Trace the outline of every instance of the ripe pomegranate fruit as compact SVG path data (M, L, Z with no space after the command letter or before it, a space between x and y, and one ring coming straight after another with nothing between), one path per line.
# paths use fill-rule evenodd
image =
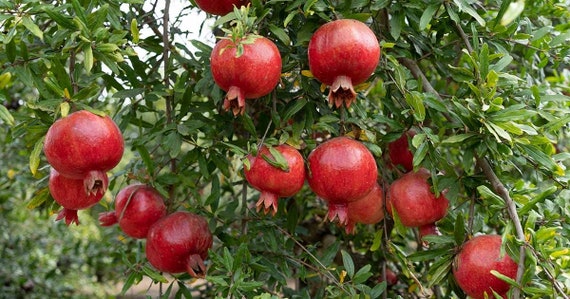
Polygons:
M380 222L384 217L383 190L377 182L370 192L362 198L347 204L347 213L348 221L345 230L347 234L353 234L356 223L367 224L374 224Z
M497 235L480 235L473 238L465 243L456 257L453 262L453 267L452 271L456 281L462 290L468 295L475 299L483 299L487 293L488 298L493 298L493 291L505 297L510 287L509 284L503 281L490 273L492 269L506 276L515 279L518 265L507 254L500 256L501 240L501 236Z
M105 193L100 186L96 186L88 191L85 190L85 187L82 179L69 178L60 174L59 172L52 167L50 173L48 186L50 193L56 202L64 208L57 214L56 221L63 219L68 226L72 223L79 224L77 210L90 208L91 207L98 203ZM108 185L108 179L106 175L101 178L103 180L99 184L104 185Z
M205 278L206 268L203 261L208 257L208 249L212 247L213 239L212 235L209 230L207 221L202 217L192 213L184 211L178 211L160 219L155 224L151 226L147 236L146 249L146 256L151 265L160 271L171 273L177 273L186 272L193 277Z
M386 268L386 282L388 286L391 286L397 284L398 280L398 276L390 269ZM382 275L378 278L378 282L380 283L384 281Z
M327 218L332 221L337 217L341 225L345 225L349 222L347 213L348 203L360 199L369 193L376 183L377 175L378 174L376 162L371 152L361 143L353 139L346 137L336 137L325 142L316 147L308 156L309 171L307 177L310 188L322 199L326 201L328 205L328 214Z
M408 172L413 170L413 153L410 151L409 146L408 138L412 138L416 133L413 131L407 131L406 133L402 134L400 138L388 144L388 153L391 161L394 166L400 165Z
M248 0L194 0L199 8L206 12L214 15L218 15L222 16L227 14L233 11L234 6L238 8L248 5L251 2Z
M408 227L418 227L434 223L442 218L446 215L449 202L445 197L444 190L437 199L431 191L427 180L430 176L430 172L426 168L422 168L415 172L410 172L393 182L389 189L387 197L387 211L392 215L392 209L396 210L402 224Z
M146 238L148 231L153 224L167 214L167 209L162 196L157 190L150 186L139 184L133 184L122 189L117 195L115 201L115 211L110 212L100 213L99 220L102 226L110 226L118 223L122 231L128 236L141 239Z
M228 38L220 40L213 49L211 55L211 70L214 80L219 87L227 92L224 100L223 107L226 111L231 109L234 115L243 114L245 110L245 99L252 99L264 96L271 92L276 86L280 80L282 62L280 54L275 44L267 38L259 36L249 35L235 42ZM243 46L243 53L238 56L238 47Z
M287 169L282 169L277 166L273 165L266 160L275 161L270 151L266 146L262 146L256 156L248 155L248 159L250 163L250 168L244 171L246 180L256 189L262 193L256 205L258 212L262 207L267 214L271 209L273 215L277 212L278 206L278 197L289 197L295 195L302 188L305 178L305 169L303 157L296 149L288 145L284 144L273 148L278 151L286 161Z
M353 86L360 84L367 80L374 71L379 61L381 53L378 41L373 31L366 25L360 21L349 19L343 19L327 23L316 30L308 45L308 58L310 70L315 78L330 87L328 98L330 104L339 107L344 103L348 108L356 99L356 94Z
M124 149L124 143L122 135L118 127L109 116L101 117L85 110L81 110L73 113L53 123L46 135L43 149L49 164L62 175L72 178L83 180L87 193L98 192L93 188L100 188L103 194L107 188L107 177L106 172L115 167L121 160Z

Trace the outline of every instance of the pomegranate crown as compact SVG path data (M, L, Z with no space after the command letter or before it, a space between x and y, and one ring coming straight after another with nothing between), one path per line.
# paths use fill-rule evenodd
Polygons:
M254 28L257 26L257 18L254 14L254 9L250 10L250 5L242 6L240 8L234 7L234 11L223 17L218 19L214 25L214 27L228 22L231 28L222 28L222 30L227 36L217 38L224 39L228 39L232 41L231 45L228 48L236 47L236 57L240 57L244 51L244 45L249 44L253 44L257 38L262 37L256 33ZM221 55L227 47L220 52Z

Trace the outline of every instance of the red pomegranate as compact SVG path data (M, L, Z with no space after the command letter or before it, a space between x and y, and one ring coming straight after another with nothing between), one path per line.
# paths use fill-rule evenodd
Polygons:
M273 148L278 151L286 161L287 169L282 169L269 163L265 159L275 160L270 151L266 146L262 147L256 156L248 155L248 159L250 163L250 168L244 171L246 180L256 189L262 193L256 205L258 212L262 207L267 214L271 209L273 216L277 211L279 197L289 197L295 195L302 188L305 178L305 169L303 157L296 149L288 145L284 144Z
M211 55L211 70L214 80L219 87L227 92L224 100L223 107L226 111L231 109L234 115L243 114L245 110L245 99L252 99L261 97L267 95L275 88L278 83L280 78L282 62L280 54L275 44L265 37L251 35L237 41L243 48L243 53L238 55L238 44L228 38L220 40L213 49Z
M412 138L417 134L413 131L407 131L406 133L402 134L400 138L388 144L388 153L391 161L394 166L400 165L409 172L413 170L413 153L410 151L409 146L408 138Z
M146 256L151 265L155 268L160 271L171 273L177 273L186 272L193 277L205 278L206 268L203 261L207 258L209 248L211 248L213 241L212 233L209 230L207 221L202 217L192 213L184 211L178 211L160 219L155 224L151 226L147 236L146 249Z
M348 221L345 230L347 234L353 234L356 223L367 224L374 224L380 222L384 217L383 190L377 182L368 194L358 200L348 203L347 208L347 213Z
M402 224L408 227L419 227L425 225L434 223L442 218L446 215L449 202L444 196L445 191L441 193L437 199L430 189L431 188L427 181L430 176L430 172L426 169L422 168L415 172L410 172L393 182L389 189L387 197L387 211L392 215L392 209L396 210Z
M386 282L388 286L392 286L398 283L398 278L397 274L390 269L387 268L386 271ZM378 279L379 284L380 283L384 281L383 277L381 275Z
M148 231L153 224L167 214L167 209L162 196L157 190L150 186L139 184L133 184L122 189L117 195L115 201L115 211L110 212L100 213L99 220L102 226L110 226L118 223L122 231L127 235L134 238L146 238Z
M56 202L62 206L63 208L58 214L56 221L64 219L67 226L73 223L79 224L77 210L86 209L91 207L98 203L105 193L101 187L102 186L95 186L91 190L86 190L82 179L69 178L60 174L57 170L51 167L48 186L50 193ZM99 184L104 185L108 185L108 177L105 175Z
M339 107L344 103L348 108L356 99L356 94L353 87L366 81L374 71L379 61L381 53L378 41L373 31L365 24L359 21L350 19L343 19L326 23L315 32L308 45L308 59L310 69L315 78L330 87L328 98L330 104Z
M57 170L60 174L71 178L82 179L88 192L96 188L101 188L104 193L107 188L107 177L106 172L115 167L121 160L124 149L124 143L122 135L118 127L109 116L101 117L85 110L81 110L70 114L63 118L58 120L49 128L45 138L43 150L50 165Z
M341 225L346 225L348 221L347 210L347 203L360 199L369 193L376 183L377 175L377 166L374 158L371 152L361 143L353 139L346 137L336 137L325 142L314 149L309 155L308 159L309 169L307 177L310 188L322 199L326 201L328 205L328 219L332 221L337 217Z
M475 299L483 299L487 293L488 298L493 298L493 291L506 298L506 294L510 288L509 284L503 281L491 274L491 269L515 280L518 265L512 260L508 254L501 256L500 250L502 243L500 235L481 235L473 238L465 243L456 257L453 262L453 274L457 283L465 293Z
M238 8L248 5L251 2L248 0L195 0L195 1L199 8L208 13L222 16L227 14L233 11L234 6Z

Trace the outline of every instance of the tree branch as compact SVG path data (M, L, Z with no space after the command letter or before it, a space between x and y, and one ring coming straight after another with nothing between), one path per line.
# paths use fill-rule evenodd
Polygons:
M487 179L491 184L494 190L504 201L508 209L509 215L515 227L517 238L520 242L526 243L523 229L516 210L516 206L507 189L497 176L489 163L486 159L480 157L476 157L476 163L481 168ZM408 58L400 58L399 60L405 67L409 69L412 74L416 79L421 81L422 85L426 91L433 93L439 99L443 101L442 97L438 93L427 79L415 61ZM524 264L526 256L525 246L523 244L520 248L519 259L516 281L520 286L524 270ZM520 288L514 288L512 298L516 299L520 298Z

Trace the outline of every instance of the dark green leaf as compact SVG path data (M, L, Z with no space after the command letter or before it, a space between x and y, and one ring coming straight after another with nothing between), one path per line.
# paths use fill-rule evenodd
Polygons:
M343 265L346 271L347 271L348 277L352 278L354 275L355 267L352 258L349 253L344 250L341 250L342 259L343 261Z

